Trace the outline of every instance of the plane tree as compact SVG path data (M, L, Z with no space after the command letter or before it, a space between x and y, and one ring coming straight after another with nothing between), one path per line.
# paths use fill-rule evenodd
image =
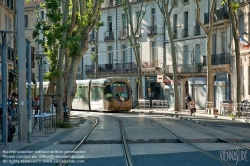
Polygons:
M180 106L179 93L178 86L177 69L176 56L176 52L174 40L174 36L172 26L171 28L172 23L170 18L175 4L178 1L174 0L155 0L155 1L158 6L163 17L163 20L167 27L166 29L168 33L170 43L171 47L171 53L173 70L173 74L174 92L174 110L176 111L180 111ZM165 32L165 29L164 30Z

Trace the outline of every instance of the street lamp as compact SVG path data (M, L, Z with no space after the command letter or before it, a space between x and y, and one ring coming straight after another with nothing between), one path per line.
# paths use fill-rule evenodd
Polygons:
M48 56L45 54L35 54L39 56L36 60L39 66L39 107L40 111L39 113L40 115L43 110L43 56Z

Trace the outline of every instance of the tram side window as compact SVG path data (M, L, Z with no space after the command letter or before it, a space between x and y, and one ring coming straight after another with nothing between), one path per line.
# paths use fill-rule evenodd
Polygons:
M76 98L78 99L82 98L83 91L83 87L81 86L79 87L77 87L77 94Z
M102 100L102 95L101 97L102 92L100 87L98 86L92 86L91 89L91 101L97 101Z
M81 93L82 97L83 106L87 106L88 104L88 87L87 86L83 86L82 89L82 95Z
M109 85L107 85L104 90L104 97L106 100L111 101L113 96L112 93L111 86Z

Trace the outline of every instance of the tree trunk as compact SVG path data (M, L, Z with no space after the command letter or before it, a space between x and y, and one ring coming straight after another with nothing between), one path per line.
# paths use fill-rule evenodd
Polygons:
M236 76L235 80L237 80L236 83L236 103L240 103L241 101L241 81L240 64L240 56L239 39L239 35L237 29L237 19L232 8L232 0L228 0L229 17L230 17L231 24L233 36L235 44L235 52L236 56L235 63L236 72Z
M72 102L75 96L76 90L76 75L77 69L79 62L79 60L83 57L81 56L74 56L72 59L71 65L68 72L71 73L68 76L67 84L66 88L67 92L66 93L67 99L67 103L71 103L72 105Z
M57 68L60 73L60 75L57 79L57 86L56 84L57 92L57 118L62 124L63 118L63 106L64 88L64 83L63 74L64 76L63 67L63 60L65 56L65 50L63 46L60 46L58 62L58 64ZM63 24L67 22L69 10L69 0L62 0L63 13L64 13L62 22ZM61 41L65 41L66 39L66 32L65 30L62 34Z
M176 111L180 111L180 107L179 94L178 83L177 72L176 55L174 40L173 33L171 27L172 26L168 26L168 28L167 28L170 40L172 54L172 58L173 74L174 90L174 110ZM170 14L166 14L167 25L170 25L171 23L170 18Z

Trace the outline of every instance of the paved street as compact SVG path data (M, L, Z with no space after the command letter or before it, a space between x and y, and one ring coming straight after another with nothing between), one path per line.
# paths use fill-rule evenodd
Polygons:
M32 137L32 143L27 143L27 141L18 141L16 134L12 143L8 143L6 147L2 144L0 145L1 165L7 166L12 165L56 165L56 162L60 161L66 157L88 132L95 122L95 117L99 121L90 134L69 161L69 165L86 165L95 166L126 165L122 140L121 130L118 118L124 127L127 142L132 158L133 165L191 165L224 165L221 162L200 151L201 149L216 157L233 165L250 165L250 142L250 124L244 119L232 119L228 117L223 117L205 114L201 111L197 111L196 116L190 116L185 109L180 114L173 111L151 110L132 110L128 113L123 112L117 113L87 112L71 111L71 123L75 124L73 128L67 129L57 129L54 134L35 133ZM223 142L220 138L225 139L237 143L236 145ZM213 134L209 135L198 130L200 130ZM185 144L189 142L192 146ZM185 143L178 139L181 138ZM212 136L217 135L219 138ZM246 147L240 145L248 145Z

